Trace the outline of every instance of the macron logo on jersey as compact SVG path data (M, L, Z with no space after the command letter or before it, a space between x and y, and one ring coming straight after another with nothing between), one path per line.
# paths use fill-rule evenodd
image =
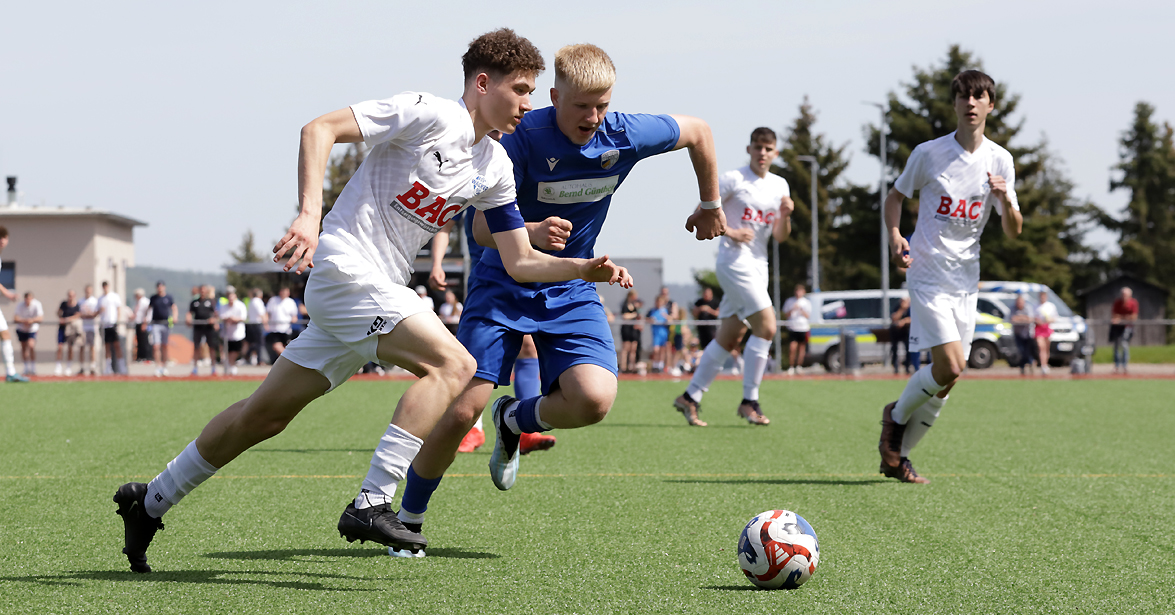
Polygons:
M560 160L555 158L548 158L547 161L550 171L553 171Z

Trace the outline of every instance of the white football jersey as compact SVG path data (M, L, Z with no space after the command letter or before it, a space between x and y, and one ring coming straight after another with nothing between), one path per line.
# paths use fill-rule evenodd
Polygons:
M756 263L766 266L767 256L767 246L775 221L779 217L782 198L791 195L786 179L771 173L761 179L747 166L720 175L719 190L729 229L751 228L756 232L753 241L741 243L724 236L720 240L717 262L721 265Z
M979 277L979 239L993 207L1004 216L1002 202L992 194L987 173L1001 176L1006 180L1009 200L1019 209L1014 189L1015 175L1013 160L1009 152L986 138L974 153L967 152L958 142L953 133L918 145L912 153L903 172L893 187L908 198L919 192L919 212L915 230L909 241L912 263L906 277L909 288L948 292L977 292Z
M397 284L406 285L413 271L412 264L418 252L442 226L471 204L483 210L506 205L516 206L512 164L501 145L487 136L475 145L473 123L463 101L449 101L426 93L406 92L392 98L355 104L351 109L370 152L323 221L323 235L333 247L343 242L349 251L369 261Z

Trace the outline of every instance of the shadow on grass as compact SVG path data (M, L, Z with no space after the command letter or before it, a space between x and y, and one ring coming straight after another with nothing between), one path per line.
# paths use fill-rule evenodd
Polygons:
M745 585L735 585L713 586L704 586L700 589L706 589L724 591L765 591L760 588L752 585L747 584Z
M23 577L0 577L0 581L24 582L52 586L81 586L83 581L171 582L218 585L248 585L316 591L377 591L376 589L358 588L350 584L346 587L324 585L318 582L272 580L264 577L309 577L313 579L356 581L370 581L374 579L322 573L209 570L191 570L187 571L158 571L147 574L141 574L128 571L73 571L58 575L35 575Z
M258 448L251 448L249 452L297 453L301 454L318 453L360 453L365 455L369 455L373 453L375 449L348 449L344 448L336 449L315 449L311 448L297 449L280 449Z
M715 484L723 484L738 485L742 484L763 485L831 485L862 486L887 483L892 481L883 478L869 479L854 479L850 480L842 479L795 479L765 478L731 478L727 479L717 478L708 479L704 478L692 479L667 479L663 482L684 483Z
M362 558L383 557L392 559L385 548L381 547L377 549L359 548L312 549L269 550L261 551L215 552L203 554L205 558L216 559L292 561L312 562L316 558ZM430 548L426 550L427 558L466 559L494 559L501 558L499 554L463 550L455 548Z
M630 423L613 423L605 421L591 426L594 428L606 427L619 428L655 428L678 429L698 429L683 421L679 423L676 422L672 424L660 423L653 424L651 423L638 424ZM735 425L724 424L718 425L710 423L705 429L749 429L753 427L748 424L733 424ZM704 415L701 419L705 420Z

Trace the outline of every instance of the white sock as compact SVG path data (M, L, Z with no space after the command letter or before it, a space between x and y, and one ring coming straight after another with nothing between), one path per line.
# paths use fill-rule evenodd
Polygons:
M912 375L892 412L892 419L899 424L906 424L911 413L943 389L945 385L940 385L934 380L931 370L932 363L924 366Z
M174 459L168 463L167 468L153 479L148 485L145 501L145 509L150 516L159 518L195 488L216 473L218 469L207 462L198 451L194 440Z
M0 354L2 354L6 370L6 373L9 377L17 374L14 363L14 357L13 348L11 340L0 341Z
M421 448L423 441L394 424L390 424L373 455L369 470L363 481L360 492L355 500L356 508L361 509L382 504L393 504L395 491L399 482L405 479L406 473L414 458Z
M725 350L716 340L712 340L705 349L688 387L686 391L695 402L700 402L704 393L731 355L729 351Z
M474 427L475 429L484 431L482 413L479 413Z
M424 518L424 513L417 514L409 512L402 507L397 514L397 516L401 522L408 523L423 524Z
M908 457L910 452L920 441L937 419L944 404L948 398L940 398L935 395L911 414L905 430L901 448L901 457Z
M744 399L757 401L759 397L759 389L769 357L770 340L751 335L744 348L745 366L743 377Z

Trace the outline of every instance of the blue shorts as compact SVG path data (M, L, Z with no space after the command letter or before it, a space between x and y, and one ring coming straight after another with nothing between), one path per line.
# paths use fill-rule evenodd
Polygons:
M668 342L668 335L669 327L666 325L654 325L652 328L652 344L654 347L665 346Z
M615 345L604 309L593 284L560 285L535 290L491 280L475 278L471 282L456 337L478 362L476 377L504 386L510 384L510 376L524 335L531 334L539 356L542 392L548 395L562 373L574 365L585 364L597 365L618 374Z

